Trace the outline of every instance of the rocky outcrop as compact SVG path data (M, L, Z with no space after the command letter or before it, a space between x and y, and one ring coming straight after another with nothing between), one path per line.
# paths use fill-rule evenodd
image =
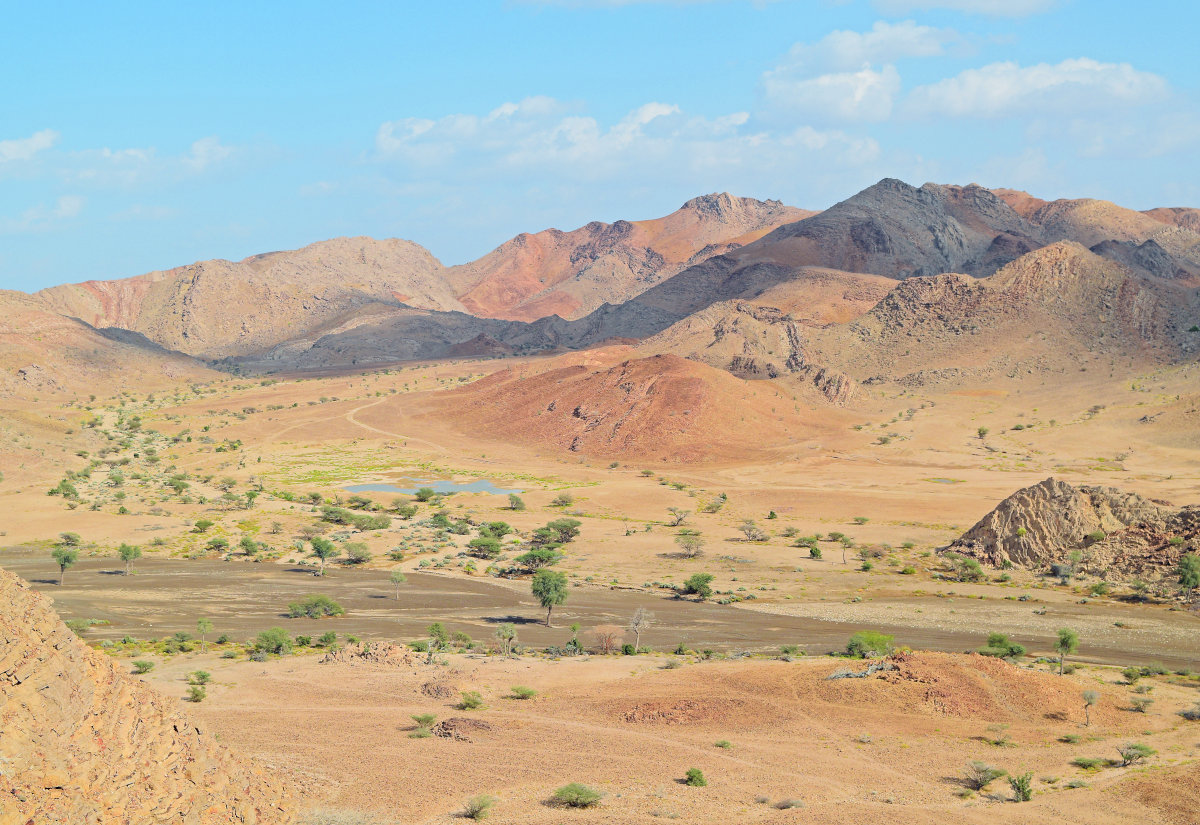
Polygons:
M1081 553L1083 569L1098 576L1108 571L1124 574L1138 574L1151 570L1163 570L1177 564L1180 554L1200 550L1200 506L1176 507L1129 492L1102 486L1075 486L1051 477L1037 484L1015 492L942 552L963 554L995 567L1009 564L1042 571L1051 564L1069 562L1072 553Z
M447 269L445 274L469 312L484 317L530 321L552 315L574 320L607 304L620 304L691 266L749 243L778 226L804 218L814 213L770 200L762 201L719 193L694 198L666 217L641 221L592 222L568 233L553 228L534 234L522 233L476 261Z
M53 612L48 599L31 591L21 579L0 569L0 823L69 823L76 825L115 823L202 825L292 823L289 783L264 767L233 755L178 709L178 700L168 699L129 675L109 658L84 646Z

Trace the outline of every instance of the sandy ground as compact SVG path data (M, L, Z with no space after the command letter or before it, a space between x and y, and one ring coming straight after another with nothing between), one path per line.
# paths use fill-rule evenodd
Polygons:
M314 656L253 664L183 656L153 673L153 682L169 692L181 692L184 672L203 666L214 675L207 700L193 708L223 742L302 775L317 806L373 813L376 822L435 823L456 821L463 800L482 792L496 797L495 822L653 822L664 818L695 822L859 822L871 818L907 823L961 822L1186 823L1188 815L1143 789L1145 782L1171 783L1182 794L1200 784L1196 763L1200 730L1172 713L1197 698L1196 683L1154 678L1152 709L1144 715L1127 711L1129 690L1112 669L1085 669L1068 678L972 657L921 654L890 681L881 678L825 680L845 664L830 660L689 662L676 670L662 670L662 658L609 656L557 661L452 656L446 664L395 668L373 665L319 664ZM1033 802L1013 805L1005 779L963 800L963 765L975 758L1015 773L1033 771ZM1146 742L1157 750L1154 772L1113 766L1089 773L1069 764L1077 756L1117 757L1116 747L1128 741ZM409 738L418 712L482 723L465 741ZM583 782L606 794L598 810L573 812L545 804L554 789L569 781ZM482 692L486 707L469 712L454 708L462 689ZM1085 728L1080 693L1088 688L1101 694ZM703 771L708 787L688 787L680 781L693 766ZM510 699L510 685L528 686L540 692L532 701ZM780 811L773 806L785 799L799 799L803 807ZM1002 737L1011 741L1002 747L984 741ZM1078 778L1092 787L1067 789Z
M98 640L129 627L141 638L190 626L208 612L245 636L278 623L287 597L302 592L336 592L353 608L342 626L373 638L402 638L437 617L485 639L496 616L540 618L523 581L483 591L486 563L468 577L461 551L469 535L441 539L420 524L433 510L374 532L333 528L328 534L367 544L374 558L360 570L338 569L324 581L306 575L311 559L294 545L318 520L307 494L346 498L347 485L415 478L488 479L521 490L528 509L511 512L504 496L459 493L441 504L454 518L507 521L523 532L567 514L583 523L561 566L576 586L557 624L613 622L642 604L665 616L648 641L667 648L682 640L723 650L798 644L813 654L836 648L852 630L873 626L895 632L898 642L962 651L997 629L1041 654L1062 625L1080 631L1080 660L1197 668L1197 616L1167 597L1147 606L1124 603L1124 583L1105 599L1086 594L1104 571L1089 571L1067 587L1025 570L972 586L949 581L935 552L1014 490L1052 475L1077 483L1109 484L1180 504L1195 501L1200 462L1196 376L1183 369L1128 376L999 381L987 387L877 395L838 415L846 429L691 464L600 459L493 440L430 411L430 398L510 362L463 361L346 375L229 380L150 395L0 401L0 541L5 557L77 618L108 617L113 624L90 631ZM820 821L1028 821L1028 811L1062 822L1187 822L1171 809L1174 783L1197 783L1193 774L1112 770L1090 779L1092 790L1058 791L1074 771L1055 737L1075 724L995 708L967 718L913 710L882 697L833 697L819 671L829 663L714 662L663 672L651 658L561 662L454 659L455 678L484 692L497 731L470 743L408 739L406 719L413 711L454 712L420 694L416 675L327 666L304 657L263 664L211 662L218 683L200 709L225 740L282 765L306 771L335 804L368 807L400 821L447 822L463 797L479 791L500 795L495 821L540 822L657 820ZM1171 714L1195 689L1163 684L1151 715L1114 711L1102 724L1106 756L1118 739L1152 729L1160 766L1187 760L1200 737ZM981 749L1002 766L1061 777L1027 807L956 799L956 775ZM694 724L626 723L631 701L673 702L711 694L729 702ZM882 553L868 573L826 537L821 561L794 545L794 535L844 533ZM600 811L580 814L543 805L550 790L575 778L609 793ZM718 599L741 599L737 605L690 605L666 599L669 588L696 572L712 572ZM80 534L82 559L57 590L49 545L64 530ZM204 546L214 537L236 544L245 536L267 545L264 563L224 562ZM689 510L684 526L703 533L704 555L678 559L667 507ZM992 749L974 739L992 716L1021 729L1018 749ZM82 503L73 508L45 491L95 458L103 463L78 484ZM411 573L413 603L397 616L385 576L396 566ZM139 544L147 555L137 576L110 575L119 543ZM512 683L529 683L546 697L528 704L499 698ZM711 776L708 789L687 788L676 782L693 763ZM157 575L155 563L193 564L188 581ZM528 623L520 631L538 646L564 639ZM803 797L804 810L782 811L753 800ZM749 518L769 533L764 542L746 542L739 528ZM162 680L197 663L183 656L154 672ZM163 485L175 473L188 474L182 495ZM1098 678L1089 671L1073 678L1071 694ZM715 514L700 509L723 492L728 500ZM420 585L419 570L437 571L440 584ZM563 492L575 498L566 508L550 505ZM735 742L730 752L711 747L716 738ZM215 522L202 534L192 526L201 517ZM745 686L763 681L768 699Z

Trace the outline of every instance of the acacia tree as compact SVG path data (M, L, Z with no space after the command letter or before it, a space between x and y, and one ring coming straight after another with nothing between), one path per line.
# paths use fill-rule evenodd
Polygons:
M653 622L654 618L654 614L639 606L635 612L629 623L629 630L633 632L635 636L635 640L634 647L636 653L640 648L640 637L643 631L649 628Z
M542 607L546 608L546 626L551 627L552 610L554 606L563 604L566 600L568 595L568 582L565 574L558 571L543 569L534 574L531 584L532 593L539 601Z
M206 638L208 633L212 632L214 626L211 620L207 618L199 618L197 621L197 632L200 637L202 646L202 650L206 652L207 648L207 643Z
M61 586L65 577L65 570L69 567L75 564L78 560L78 551L69 547L58 547L52 551L52 556L54 560L60 568L60 578L59 585Z
M674 527L682 524L690 514L690 511L676 507L668 507L667 509L670 514L671 518L670 526Z
M703 554L704 541L699 530L683 529L675 537L675 542L679 546L681 554L688 558L695 558Z
M408 581L404 572L398 569L397 569L390 572L389 581L394 585L395 591L395 599L399 601L400 595L400 586Z
M505 622L499 625L495 632L495 637L499 640L501 648L502 655L508 656L512 650L512 646L517 638L517 632L514 624Z
M122 543L118 549L119 558L125 563L125 569L124 574L129 575L131 571L132 562L141 557L142 553L140 547Z
M1055 645L1055 649L1060 658L1060 676L1064 671L1064 665L1066 656L1077 651L1079 643L1078 633L1071 628L1060 628L1057 633L1057 640Z
M311 541L312 549L311 554L320 560L319 568L315 575L322 576L325 574L325 565L328 560L338 555L340 551L330 540L319 537L314 537Z
M1093 690L1086 690L1082 692L1082 697L1084 701L1085 717L1085 726L1090 726L1090 707L1096 704L1099 698L1098 692Z

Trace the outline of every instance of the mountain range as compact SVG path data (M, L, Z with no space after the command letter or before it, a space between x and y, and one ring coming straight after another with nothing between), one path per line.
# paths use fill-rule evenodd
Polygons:
M424 359L561 353L611 343L633 345L633 358L674 354L742 378L794 378L830 403L847 404L862 387L883 381L919 383L1016 370L1062 370L1061 351L1116 354L1139 363L1173 363L1194 358L1200 339L1200 209L1161 208L1140 212L1095 199L1046 201L1016 190L930 184L917 187L888 178L819 213L722 193L695 198L670 215L655 220L595 222L568 233L553 229L517 236L476 261L447 268L418 244L398 239L341 238L234 262L213 260L125 279L56 286L33 294L0 293L8 320L0 332L0 362L9 388L66 386L77 371L91 375L136 361L144 373L174 376L216 368L239 371L327 370Z

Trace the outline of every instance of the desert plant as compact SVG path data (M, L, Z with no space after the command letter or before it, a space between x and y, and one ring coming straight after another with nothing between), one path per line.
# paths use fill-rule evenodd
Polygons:
M538 694L537 690L524 686L517 685L510 688L511 698L521 700L527 700L535 698Z
M208 671L198 670L189 674L188 679L189 683L202 686L207 684L211 679L211 675Z
M60 569L60 573L59 586L63 584L66 569L75 564L78 560L78 551L69 546L62 546L54 549L51 554L53 559Z
M484 705L482 695L477 691L462 691L460 701L457 707L461 710L473 710L482 708Z
M551 506L556 507L566 507L572 505L574 502L574 498L571 494L563 492L556 496L551 502Z
M1032 772L1027 772L1018 776L1014 775L1009 777L1009 782L1013 793L1014 801L1021 802L1028 802L1032 797Z
M1071 654L1077 651L1079 643L1078 634L1073 629L1067 628L1060 628L1057 633L1057 639L1055 645L1055 649L1059 656L1059 672L1061 676L1064 671L1064 666L1067 655Z
M680 508L674 506L666 508L670 516L670 526L675 527L680 526L686 519L690 515L690 511Z
M478 795L469 799L465 804L462 816L465 818L477 821L485 819L489 814L491 809L495 803L495 799L488 795Z
M565 574L557 571L545 570L539 570L533 577L531 584L532 593L546 610L546 626L551 627L551 620L553 607L564 603L568 596L568 582Z
M977 791L982 791L993 781L1005 775L1004 771L979 760L974 760L966 764L964 771L965 779L969 787Z
M508 497L508 509L515 511L522 511L526 509L526 504L520 496L514 493L510 493Z
M194 685L188 688L188 692L187 701L194 703L202 702L206 697L206 689L199 685Z
M846 651L848 655L859 658L869 658L889 655L892 651L894 646L894 636L880 633L876 631L861 631L852 635L847 645Z
M708 785L707 781L702 771L697 768L689 768L686 773L684 784L694 787L703 787Z
M713 744L715 747L723 749L732 749L733 746L731 742L727 740L719 740Z
M254 646L255 652L263 654L273 654L282 655L291 652L293 644L292 640L287 631L280 627L274 627L267 630L260 632L256 638Z
M588 808L599 804L602 797L598 791L580 783L571 783L557 789L552 796L552 801L559 805L576 808Z
M1085 726L1090 726L1090 707L1096 704L1099 698L1098 692L1091 690L1086 690L1082 692L1082 697L1084 701L1085 717Z
M118 547L118 556L125 564L124 575L129 575L134 561L142 556L142 552L140 547L123 543Z
M304 617L313 618L331 617L344 615L346 611L339 603L327 596L314 594L306 597L299 602L289 603L288 608L288 616L292 618Z
M151 671L155 667L155 663L147 660L137 660L133 662L133 672L136 674L145 674Z
M1157 753L1154 749L1147 745L1140 743L1128 743L1118 748L1118 752L1121 758L1121 766L1127 766L1143 760Z
M681 591L681 595L693 595L697 596L698 600L703 601L711 597L713 593L711 584L714 579L714 575L707 573L696 573L687 579L682 586Z

